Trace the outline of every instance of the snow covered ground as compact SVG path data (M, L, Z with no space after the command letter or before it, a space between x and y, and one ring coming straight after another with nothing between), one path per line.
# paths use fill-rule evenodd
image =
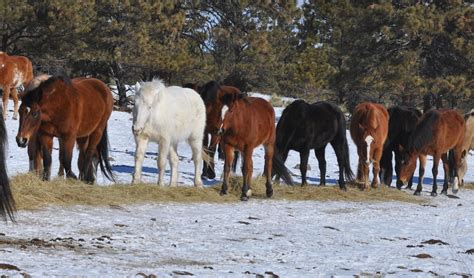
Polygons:
M368 276L458 276L472 274L474 270L474 191L461 190L457 199L440 196L435 198L429 197L432 172L427 170L423 195L431 203L422 205L395 202L377 203L254 200L229 204L190 204L166 203L130 206L96 207L79 206L67 208L51 207L36 211L19 211L16 225L0 223L0 273L18 277L23 273L35 276L130 276L155 274L159 277L194 275L201 277L254 277L260 274L264 277L341 276L363 275ZM119 183L130 183L133 170L135 145L131 130L131 113L114 112L109 122L109 135L114 173ZM10 119L6 121L9 137L8 171L11 176L28 171L27 150L18 148L14 140L19 123ZM178 150L180 157L180 183L186 186L192 185L193 169L189 147L183 143ZM143 180L156 184L157 177L156 154L157 146L151 143L144 163ZM326 154L328 163L327 182L334 184L337 178L337 163L332 148L328 147ZM316 159L313 154L310 158L309 184L319 184L319 172ZM254 175L262 174L263 165L263 148L257 148L254 154ZM298 178L299 170L293 168L299 163L299 154L292 152L286 164ZM352 170L356 170L357 158L355 148L349 135ZM58 166L56 148L53 155L53 174ZM474 182L474 172L469 169L465 180ZM217 164L218 178L222 170L222 161ZM101 185L109 183L101 176L98 181ZM469 166L474 165L474 157L469 155ZM208 185L219 183L218 180L204 182ZM276 108L277 117L281 114L282 108Z

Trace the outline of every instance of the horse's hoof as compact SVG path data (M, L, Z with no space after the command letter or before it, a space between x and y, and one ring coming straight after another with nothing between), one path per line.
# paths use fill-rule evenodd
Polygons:
M227 195L227 191L221 190L220 192L220 196Z
M252 195L252 190L250 189L248 190L247 191L245 194L247 197L251 197Z
M195 184L195 187L199 189L202 189L203 188L203 184Z
M455 194L457 194L459 190L457 189L452 189L452 193ZM447 191L446 194L447 196Z
M273 195L273 190L267 190L266 193L267 198L271 198Z
M433 197L437 197L435 196L439 195L435 192L431 192L431 194L429 194Z
M419 191L415 191L414 194L416 196L420 196L421 194L421 192Z
M341 185L343 186L340 186L340 189L344 191L347 191L347 187L345 185Z
M447 195L447 190L442 190L440 194L445 195ZM454 189L453 192L454 194Z
M248 201L249 199L247 196L243 195L242 195L240 199L242 200L240 201Z

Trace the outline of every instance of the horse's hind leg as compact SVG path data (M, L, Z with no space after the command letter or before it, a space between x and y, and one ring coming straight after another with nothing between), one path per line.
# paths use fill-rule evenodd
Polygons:
M286 162L289 152L290 151L286 150L282 153L281 160L282 158L282 163L284 164ZM278 183L280 182L280 175L278 174L276 174L275 178L275 182Z
M179 158L177 152L177 144L172 144L174 145L170 146L169 153L170 166L171 170L170 185L171 187L175 187L177 185L178 177L178 166Z
M157 162L158 164L159 173L158 184L160 186L164 186L164 178L166 163L170 148L170 142L165 140L164 140L159 143L159 157Z
M320 185L322 186L326 185L326 168L325 151L325 147L327 146L325 146L319 149L315 149L315 154L318 161L318 163L320 171ZM339 182L341 182L341 177L344 177L343 176L343 169L341 168L341 164L339 155L337 155L337 158L339 166ZM342 178L342 182L344 183L343 178ZM339 152L335 153L338 154L338 153Z
M442 188L441 194L447 195L448 186L449 180L449 165L448 160L447 153L444 153L441 157L443 165L444 175L443 190Z
M200 170L201 166L202 158L202 147L199 141L200 140L195 140L191 139L189 142L190 145L192 150L192 155L194 166L195 171L194 172L195 176L194 177L194 185L197 187L202 187L202 182Z
M208 155L210 160L208 161L210 162L204 161L202 168L202 173L201 177L203 178L214 179L215 177L214 164L214 159L215 155L217 138L216 136L212 136L211 138L211 142L209 145L209 139L208 134L204 134L203 143L202 145L205 147L205 151Z
M301 181L301 186L303 186L307 184L306 173L307 175L307 169L309 154L309 149L305 149L305 150L300 151L300 168L302 183Z
M264 146L265 150L264 174L266 178L266 195L269 199L273 196L272 179L273 156L274 154L274 146L273 144L269 144Z
M10 93L10 85L5 85L3 91L2 97L3 107L3 114L4 120L7 120L8 104L9 97Z
M18 93L16 87L13 87L11 91L12 101L13 99L14 105L14 109L13 120L17 120L18 116L18 109L19 107L18 102L19 98L18 97Z
M419 166L419 178L418 182L417 189L416 191L420 193L422 190L423 181L424 177L426 162L426 156L424 155L420 155L419 158L420 165ZM413 179L413 174L412 177Z

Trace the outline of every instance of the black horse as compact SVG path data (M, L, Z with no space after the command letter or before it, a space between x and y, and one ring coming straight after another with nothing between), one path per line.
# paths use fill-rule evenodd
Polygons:
M7 142L7 134L5 124L2 116L0 127L0 218L6 221L8 218L14 222L15 203L11 191L10 187L9 180L6 169L6 159L5 154ZM2 112L0 107L0 114Z
M380 173L380 178L383 183L390 186L392 182L393 169L392 164L393 152L395 155L395 171L398 179L399 175L400 167L403 157L400 147L407 149L409 138L415 129L416 125L422 114L418 109L404 106L396 106L388 109L389 115L389 127L388 136L384 145L384 149L380 163L381 170ZM408 188L411 188L413 180L413 174L408 181ZM421 172L425 170L420 167L420 176L422 175Z
M328 143L331 144L336 154L339 167L339 185L341 189L346 189L345 180L353 180L353 173L350 167L348 145L346 135L346 121L343 113L338 107L330 103L323 101L309 104L302 100L296 100L285 108L277 125L276 136L276 153L281 156L282 160L286 161L289 151L294 150L300 153L300 167L302 179L302 185L307 183L306 176L309 153L311 149L315 149L315 154L318 159L321 179L320 184L325 185L326 168L325 149Z

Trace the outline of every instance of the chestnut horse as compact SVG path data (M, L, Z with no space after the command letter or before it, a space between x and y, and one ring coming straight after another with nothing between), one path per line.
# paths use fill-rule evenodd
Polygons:
M250 188L253 169L253 165L252 154L255 147L263 144L265 151L264 175L266 176L266 196L270 198L273 194L272 183L272 168L288 184L293 184L291 176L281 160L274 156L274 149L276 133L275 124L275 115L274 110L270 103L262 98L248 97L244 94L236 92L232 93L225 93L219 96L219 100L221 111L221 116L219 121L215 125L211 126L213 130L217 130L223 145L225 157L224 172L224 181L221 190L221 195L227 194L230 170L234 154L234 148L243 153L243 165L242 169L243 177L243 184L241 198L242 201L246 201L251 194Z
M387 109L383 106L379 104L365 102L358 105L356 107L353 114L350 126L351 137L356 145L359 158L357 176L357 180L361 181L362 180L364 184L364 189L369 189L368 185L369 171L369 165L373 162L373 180L370 187L377 188L379 181L380 161L383 151L383 147L388 134L388 127L389 115Z
M437 196L437 179L439 160L442 159L445 173L443 188L441 194L447 194L449 174L449 167L447 153L450 149L454 149L454 157L453 170L455 174L453 189L453 193L457 193L459 180L457 173L458 167L460 163L466 127L463 117L457 111L449 109L441 109L439 110L430 110L424 114L418 123L413 134L409 137L408 147L405 151L405 158L402 163L400 170L400 176L397 182L397 187L401 187L413 173L416 167L416 158L420 155L433 155L433 166L432 170L433 178L433 186L431 196ZM422 180L418 185L414 195L420 195L422 188Z
M2 119L0 123L0 218L6 221L8 217L11 221L14 221L15 202L14 201L10 187L9 179L7 174L6 165L6 155L7 137L7 133L4 120Z
M33 134L37 133L43 156L43 180L50 180L51 157L53 137L58 137L60 144L61 162L68 178L77 178L71 169L72 152L76 139L79 147L78 165L80 173L78 178L92 184L95 180L93 160L97 159L106 178L113 180L113 175L108 159L108 147L107 122L113 109L113 96L109 89L102 81L92 78L78 78L71 80L65 77L51 77L39 85L36 89L29 91L23 96L20 110L26 110L22 117L17 137L17 142L20 147L26 147Z
M28 84L33 77L33 72L32 65L31 61L27 58L23 56L10 56L5 53L0 51L0 86L3 90L2 101L3 99L3 116L5 120L7 118L8 104L10 93L14 102L14 112L13 119L17 119L18 113L18 96L17 87L23 85L23 88L26 88Z

